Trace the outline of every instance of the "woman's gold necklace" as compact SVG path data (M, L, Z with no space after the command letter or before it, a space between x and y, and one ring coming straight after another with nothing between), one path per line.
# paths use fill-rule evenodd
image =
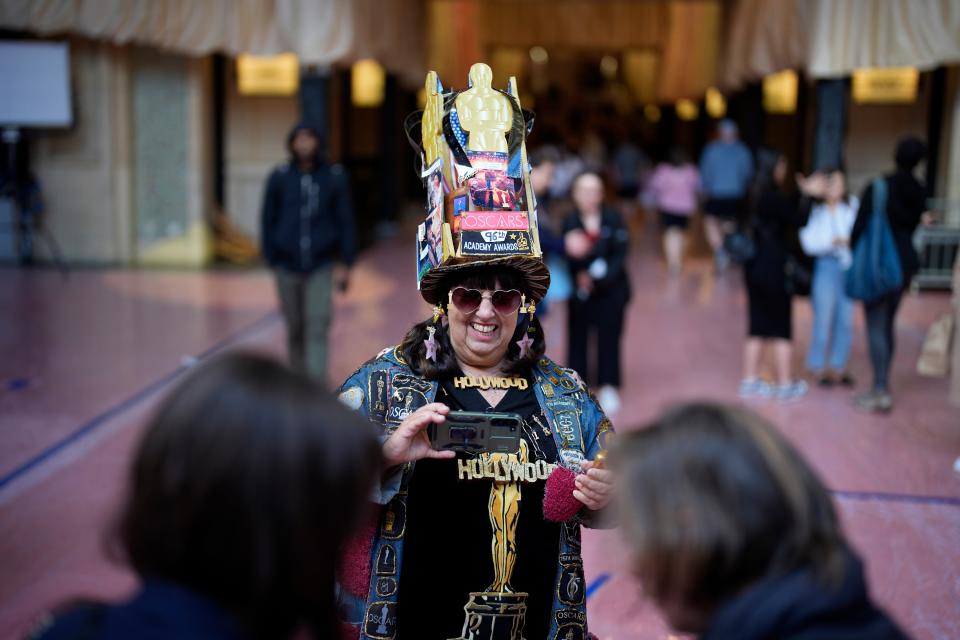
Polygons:
M452 378L456 389L461 389L477 388L482 391L493 390L507 390L514 388L522 391L527 389L529 386L527 379L521 376L476 376L465 375Z

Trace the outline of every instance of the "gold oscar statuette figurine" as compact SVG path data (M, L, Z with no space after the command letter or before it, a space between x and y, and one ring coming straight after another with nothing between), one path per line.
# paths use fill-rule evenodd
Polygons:
M458 95L456 99L456 109L461 126L468 134L467 149L471 151L491 151L507 153L509 149L505 135L512 129L513 110L510 100L492 88L493 71L486 63L476 63L470 67L469 76L471 87Z
M437 91L438 78L436 72L430 71L427 75L425 83L425 103L421 123L421 128L423 147L425 158L424 168L430 167L441 154L441 129L443 109L443 97Z

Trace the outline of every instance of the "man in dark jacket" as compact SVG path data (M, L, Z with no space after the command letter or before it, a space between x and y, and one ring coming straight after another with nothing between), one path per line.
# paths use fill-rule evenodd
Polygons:
M896 171L885 176L888 193L886 211L902 269L904 287L908 286L919 265L918 258L912 243L913 234L921 221L925 219L925 190L913 173L914 169L926 157L927 147L920 139L909 137L898 142L895 154ZM896 290L864 305L869 352L874 375L872 391L855 398L856 405L869 411L886 412L892 410L892 399L889 392L889 373L895 349L895 316L901 301L903 290ZM855 247L867 226L872 211L873 188L868 185L860 200L861 204L851 235L851 247Z
M332 291L335 284L341 292L347 289L349 268L354 260L354 225L348 177L341 165L324 163L321 152L321 138L317 130L305 123L299 123L291 131L286 142L292 158L289 162L274 169L267 180L262 209L262 251L265 261L275 272L278 292L288 332L288 352L291 366L322 380L326 376L327 354L327 335L332 313Z

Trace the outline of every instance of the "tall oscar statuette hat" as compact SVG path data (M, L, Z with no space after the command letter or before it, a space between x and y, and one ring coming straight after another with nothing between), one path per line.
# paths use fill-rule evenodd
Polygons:
M535 303L544 297L551 277L544 262L539 242L535 197L530 183L525 141L533 122L533 114L521 110L515 78L511 77L505 92L492 87L492 72L488 64L476 63L469 71L469 87L462 91L444 89L435 71L427 73L425 110L409 115L404 126L412 145L421 154L423 170L421 176L427 188L426 218L417 229L417 281L422 297L430 304L439 303L444 279L459 270L482 265L501 265L516 269L526 280L528 293ZM422 144L416 142L415 129L420 128Z

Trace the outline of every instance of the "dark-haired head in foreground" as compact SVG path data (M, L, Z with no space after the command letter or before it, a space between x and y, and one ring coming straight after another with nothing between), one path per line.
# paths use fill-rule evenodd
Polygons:
M361 518L369 491L380 466L380 446L368 422L349 411L312 381L265 357L254 355L227 355L196 371L170 394L149 426L136 454L127 498L118 523L118 538L131 565L145 581L145 590L131 602L104 613L104 633L89 638L119 637L115 624L122 618L129 634L148 627L171 625L186 634L187 618L203 609L186 592L222 611L238 632L221 637L286 638L299 628L316 638L335 638L334 575L341 546ZM161 620L149 620L134 612L161 609ZM55 627L49 638L60 638ZM192 628L193 638L204 634Z
M623 484L623 527L634 554L634 569L647 595L657 602L672 625L682 631L702 633L702 638L846 638L902 638L902 633L871 604L863 581L861 565L846 543L829 495L810 467L774 428L757 415L742 409L711 404L687 404L668 411L643 430L621 436L612 459Z

